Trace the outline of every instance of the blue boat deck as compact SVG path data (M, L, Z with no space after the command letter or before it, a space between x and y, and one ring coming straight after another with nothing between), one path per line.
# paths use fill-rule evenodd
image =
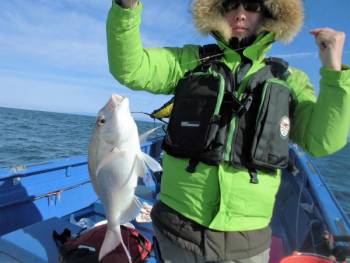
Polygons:
M94 191L90 182L87 169L87 156L81 156L72 158L12 170L0 169L0 262L24 262L29 263L58 262L58 249L52 237L52 231L62 232L66 227L74 233L79 233L84 227L75 223L82 219L95 223L105 219L103 208ZM324 242L324 232L327 231L335 236L350 237L350 225L349 220L323 181L315 167L304 152L295 145L291 145L291 158L294 164L294 169L283 171L282 183L277 198L272 224L273 236L270 257L270 263L277 263L283 256L291 254L295 250L316 253L327 253ZM141 180L136 193L143 201L150 203L154 202L159 185L155 184L148 184ZM157 138L142 145L142 150L152 156L160 158L161 154L161 138ZM133 225L152 241L153 232L151 223L137 223L134 220ZM336 248L346 250L350 248L350 243L347 241L334 244ZM157 262L156 257L153 253L147 262ZM158 176L149 174L153 178Z
M93 223L99 222L105 219L103 207L101 203L98 201L88 207L74 213L61 218L53 217L43 221L38 222L26 227L17 230L1 236L0 241L0 262L5 263L19 262L34 263L41 263L48 262L57 263L59 258L58 248L52 236L53 231L57 231L59 233L63 232L65 228L69 229L74 235L79 233L86 228L70 222L72 217L78 221L83 218ZM137 223L133 221L134 226L145 236L150 240L152 240L153 232L151 223ZM146 262L150 263L157 262L153 252L152 253Z

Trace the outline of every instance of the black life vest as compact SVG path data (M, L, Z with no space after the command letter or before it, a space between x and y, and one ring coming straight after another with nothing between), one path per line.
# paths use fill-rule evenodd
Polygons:
M165 138L163 144L163 149L170 155L181 158L189 158L190 160L187 170L193 173L198 162L203 162L210 165L216 165L225 160L230 162L234 167L245 168L253 173L257 170L262 170L274 173L277 168L285 168L288 164L288 145L292 111L292 97L285 81L288 76L288 63L279 58L269 58L264 61L266 65L251 77L242 96L238 98L234 95L239 87L239 83L249 69L249 63L243 65L235 76L226 65L220 61L221 57L217 46L210 45L202 48L199 56L207 56L200 65L186 74L178 83L175 89L174 103ZM229 131L232 122L236 122L234 132ZM204 51L209 48L209 57ZM256 178L251 182L257 182ZM228 136L233 133L233 137Z

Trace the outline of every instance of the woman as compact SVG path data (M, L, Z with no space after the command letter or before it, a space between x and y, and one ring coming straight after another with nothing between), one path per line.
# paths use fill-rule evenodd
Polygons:
M211 165L199 160L192 172L188 170L190 160L167 151L164 156L160 200L151 211L156 236L159 242L162 256L166 262L268 262L271 236L270 223L276 194L280 183L280 169L275 169L275 176L256 166L253 175L259 179L252 182L252 171L245 164L238 166L233 165L233 152L240 147L240 141L234 139L236 115L233 115L227 124L225 158L216 165ZM212 34L216 39L220 52L220 61L230 69L234 77L241 75L239 82L247 84L266 64L266 53L275 41L289 42L301 28L303 21L303 9L301 0L195 0L192 9L196 26L201 32ZM292 95L295 105L291 110L292 123L287 117L281 125L281 130L312 155L319 156L330 154L342 148L346 143L350 120L350 68L342 65L342 55L345 38L344 33L328 28L321 28L310 31L316 40L322 62L320 96L316 98L312 87L305 73L289 66L287 76L283 81ZM200 54L200 47L196 45L187 45L181 48L168 48L146 49L142 47L139 29L142 4L134 0L123 0L114 2L109 14L107 24L108 51L110 71L119 82L134 90L145 90L154 93L169 94L174 93L179 82L188 73L201 64L203 58Z

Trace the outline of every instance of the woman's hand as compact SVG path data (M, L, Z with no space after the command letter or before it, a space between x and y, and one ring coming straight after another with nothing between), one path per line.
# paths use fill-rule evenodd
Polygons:
M309 32L314 36L319 49L320 58L323 66L337 71L341 71L342 61L343 49L345 42L345 33L336 31L330 28L317 28L319 29L314 29Z

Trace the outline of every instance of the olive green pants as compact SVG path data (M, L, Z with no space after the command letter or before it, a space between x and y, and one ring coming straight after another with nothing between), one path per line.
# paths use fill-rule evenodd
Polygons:
M177 245L172 242L166 237L158 230L154 228L155 235L159 244L161 255L165 263L208 263L203 257L196 254ZM269 253L270 249L268 249L263 252L257 255L250 258L234 260L232 261L220 261L220 263L269 263Z

